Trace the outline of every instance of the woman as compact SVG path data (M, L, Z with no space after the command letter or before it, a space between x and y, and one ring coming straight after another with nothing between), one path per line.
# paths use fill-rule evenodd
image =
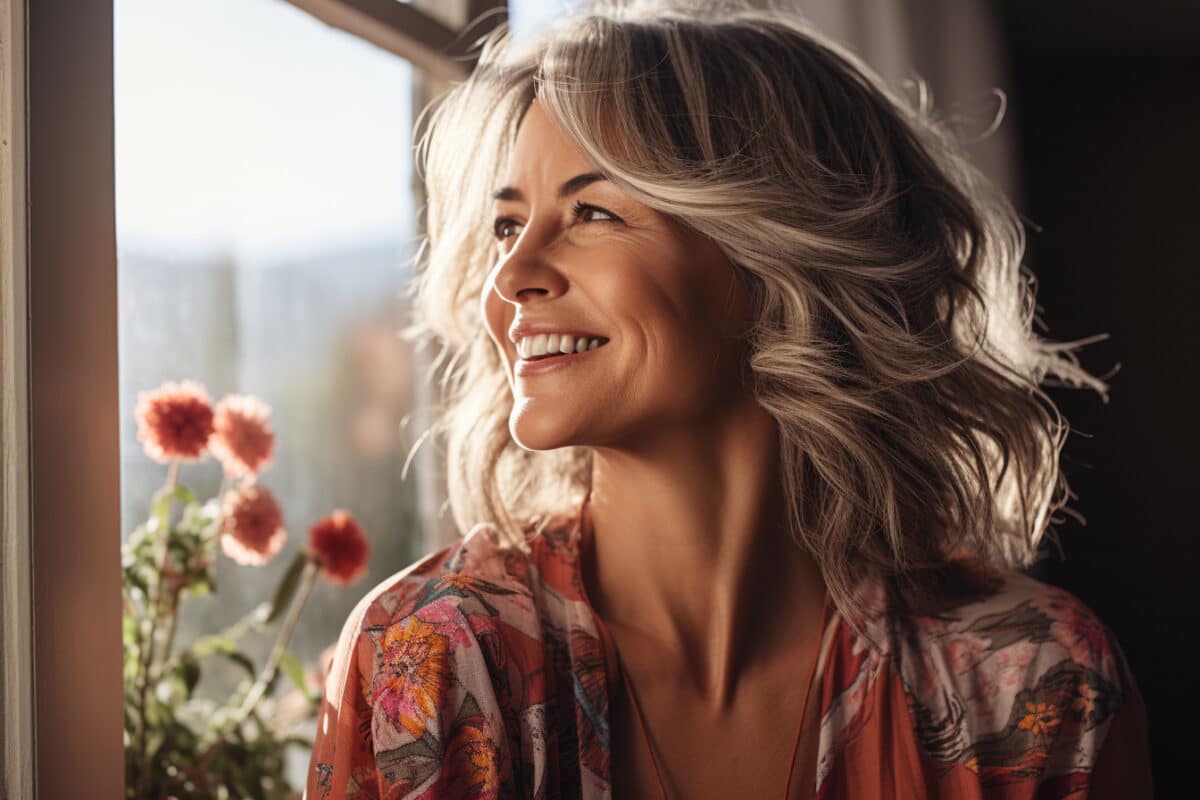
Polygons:
M591 9L520 50L498 34L485 41L479 68L433 112L418 151L428 191L429 236L410 334L441 341L451 507L464 536L390 578L365 597L347 621L326 686L306 795L310 798L764 798L1149 797L1144 708L1118 644L1097 617L1070 594L1021 575L1069 492L1056 462L1067 427L1039 385L1045 377L1106 392L1064 346L1037 339L1017 214L959 153L950 132L891 93L869 67L784 13L728 9Z

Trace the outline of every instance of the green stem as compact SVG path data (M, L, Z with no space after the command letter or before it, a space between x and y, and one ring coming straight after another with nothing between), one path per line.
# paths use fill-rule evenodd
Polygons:
M293 632L302 609L315 584L318 571L318 564L311 559L306 565L297 594L293 599L266 664L235 714L217 731L214 740L195 760L195 766L202 771L207 765L226 744L225 739L232 730L244 723L252 712L271 681Z
M278 664L294 631L301 611L314 586L317 573L317 564L311 560L306 563L299 589L282 624L274 646L257 680L251 688L234 718L237 724L244 722L261 698L270 682L274 679Z
M150 682L150 671L153 659L157 619L161 611L163 574L169 553L170 521L172 501L168 501L167 523L156 531L163 537L160 551L153 595L148 601L148 626L143 637L141 657L139 704L139 760L143 766L138 796L145 796L150 787L152 769L148 753L148 731L146 721L147 694ZM162 491L169 493L174 492L180 463L177 458L170 462L166 483Z
M172 591L170 603L170 615L167 622L167 631L165 645L158 662L158 668L155 673L155 681L161 678L171 658L175 636L177 628L180 609L179 599L182 588L177 587Z
M270 607L270 603L264 602L254 608L237 621L216 634L216 638L225 638L237 641L250 630L258 630L263 627L262 620L266 617Z

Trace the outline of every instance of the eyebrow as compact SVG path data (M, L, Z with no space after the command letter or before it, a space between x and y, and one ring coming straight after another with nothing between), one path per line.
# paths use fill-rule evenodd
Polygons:
M564 182L558 190L558 198L563 199L580 191L587 186L598 181L605 181L609 178L598 172L590 172L577 175ZM493 193L492 199L498 201L524 201L524 195L520 190L514 187L507 186L499 189Z

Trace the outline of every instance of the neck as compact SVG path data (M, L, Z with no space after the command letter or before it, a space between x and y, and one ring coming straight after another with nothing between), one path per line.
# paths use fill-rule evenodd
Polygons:
M660 431L650 443L643 439L637 449L594 448L592 488L584 509L585 526L584 578L592 605L608 627L661 655L661 679L679 681L680 669L703 700L717 712L732 706L740 680L748 670L797 651L799 644L816 637L825 586L815 562L788 536L779 469L777 424L756 402L705 427L704 432ZM781 616L794 621L780 625Z

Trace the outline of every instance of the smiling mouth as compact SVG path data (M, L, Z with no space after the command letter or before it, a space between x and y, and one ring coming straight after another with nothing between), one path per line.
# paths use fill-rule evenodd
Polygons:
M533 373L528 371L536 368L539 372L545 369L554 369L554 364L565 365L587 357L606 346L607 339L596 347L577 352L563 353L548 353L535 356L519 357L514 366L515 373L519 376Z
M582 355L602 348L608 344L608 339L601 338L599 344L593 348L587 348L581 351L561 352L548 352L543 354L530 356L518 356L518 362L532 362L555 358L562 356L571 356Z
M586 350L578 353L574 352L568 353L550 353L522 358L519 360L527 362L534 362L559 357L580 355L591 350ZM592 349L599 349L605 345L601 344L596 348Z

